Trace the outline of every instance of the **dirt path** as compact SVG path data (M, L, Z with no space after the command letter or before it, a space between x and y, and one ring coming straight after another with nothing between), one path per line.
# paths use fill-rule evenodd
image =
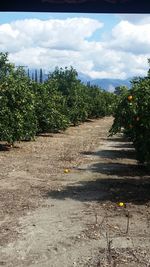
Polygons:
M0 152L1 181L0 196L0 232L0 266L25 267L72 267L125 266L150 266L150 178L149 174L144 170L139 169L136 162L131 144L120 137L108 138L108 131L112 123L112 118L106 118L87 122L77 127L72 127L62 134L46 135L38 137L36 142L24 143L17 144L19 148L6 152ZM119 208L117 204L120 200L127 204L124 208ZM68 174L63 173L66 168L70 170Z

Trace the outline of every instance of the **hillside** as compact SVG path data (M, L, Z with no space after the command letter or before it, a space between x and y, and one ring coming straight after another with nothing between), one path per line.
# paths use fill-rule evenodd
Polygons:
M114 91L115 87L120 86L128 86L126 87L130 88L130 82L132 78L124 79L125 80L121 79L111 79L107 78L103 79L91 79L90 77L80 73L79 75L79 79L86 84L88 82L92 85L96 85L107 91Z
M90 83L92 85L97 85L106 90L107 91L114 91L115 87L120 86L128 86L126 87L130 88L130 81L131 79L122 80L120 79L94 79L96 80L91 80Z

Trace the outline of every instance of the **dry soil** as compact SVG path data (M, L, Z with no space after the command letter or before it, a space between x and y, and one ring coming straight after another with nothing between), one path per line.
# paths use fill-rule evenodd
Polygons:
M113 137L108 137L108 132L114 118L108 117L101 119L88 121L77 127L71 127L65 133L51 134L45 134L37 137L35 141L17 143L15 148L11 148L4 152L5 146L1 143L0 160L0 266L15 267L97 267L112 266L127 267L150 266L150 176L147 170L139 166L135 158L135 153L131 143L120 135ZM118 206L118 202L124 202L123 208ZM68 173L63 172L67 169Z

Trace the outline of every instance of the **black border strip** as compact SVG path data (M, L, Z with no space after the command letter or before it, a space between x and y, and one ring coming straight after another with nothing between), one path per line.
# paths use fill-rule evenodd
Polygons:
M150 0L130 0L123 2L116 0L116 3L110 3L105 0L87 0L87 2L73 4L67 3L59 4L61 3L49 3L48 0L1 0L0 3L0 11L25 12L62 12L95 13L150 13Z

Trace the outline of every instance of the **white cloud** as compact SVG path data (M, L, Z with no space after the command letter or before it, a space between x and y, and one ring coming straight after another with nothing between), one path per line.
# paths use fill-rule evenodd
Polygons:
M118 14L115 16L121 20L125 20L130 22L134 24L145 24L150 22L150 15L148 14L137 14L139 15L135 14Z
M101 41L94 41L94 36L92 40L92 37L95 31L105 26L102 23L95 19L85 18L70 18L62 20L56 19L43 20L33 19L18 20L10 23L0 25L0 51L8 51L10 60L18 65L26 65L30 67L43 67L52 70L57 66L65 67L66 66L74 66L78 71L87 75L94 79L97 78L124 78L146 74L148 67L147 60L150 56L150 25L149 18L141 18L139 23L124 18L112 30L111 35L107 36Z
M80 46L84 40L92 35L94 31L95 31L104 25L96 20L85 18L72 18L64 20L52 19L43 21L36 19L27 19L13 22L9 24L5 24L0 26L0 35L1 45L5 43L6 49L9 48L10 52L13 52L16 44L18 52L20 44L20 49L23 47L27 48L30 47L39 47L53 49L53 48L62 49L67 49L76 50L80 49ZM8 41L11 41L12 49L9 45Z
M130 22L126 21L123 20L113 28L112 33L112 42L111 46L116 48L121 49L124 51L127 51L138 54L145 54L150 52L150 23L137 25Z

